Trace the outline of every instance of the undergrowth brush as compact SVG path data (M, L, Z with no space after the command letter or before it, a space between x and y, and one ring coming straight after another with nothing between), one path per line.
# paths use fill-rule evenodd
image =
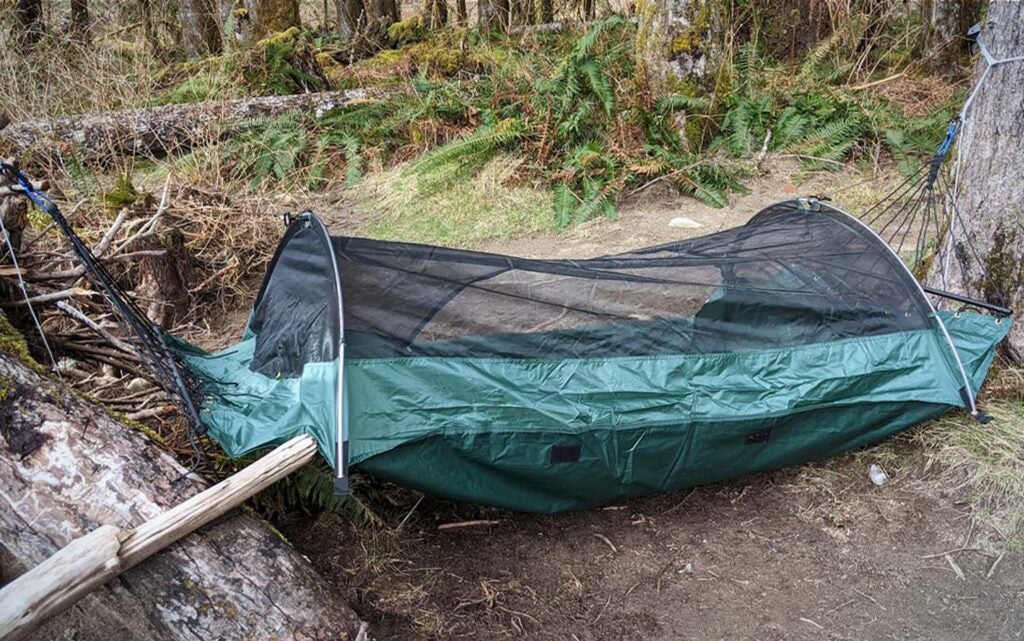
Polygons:
M584 34L542 34L525 43L458 30L443 31L412 44L345 67L330 67L323 73L337 86L382 86L382 96L316 118L291 115L246 123L222 146L218 165L224 176L257 189L276 183L319 189L342 180L353 186L367 175L401 165L393 180L376 180L378 199L371 202L392 218L411 202L427 202L432 195L474 179L496 158L515 158L515 171L503 173L503 188L526 187L548 191L553 226L560 228L598 216L615 217L617 198L653 180L664 181L714 207L726 206L730 191L740 190L754 158L772 154L799 158L809 172L855 163L878 164L881 157L892 157L907 174L940 142L958 94L913 118L880 94L847 85L850 63L843 63L843 49L858 36L856 24L823 41L800 62L781 62L766 57L756 41L740 45L709 93L690 86L664 96L652 96L639 76L632 46L635 26L616 16L592 24ZM460 237L437 230L422 238ZM489 218L492 208L484 207L476 212L481 220ZM465 238L483 238L476 232L466 232ZM480 227L479 219L460 223Z

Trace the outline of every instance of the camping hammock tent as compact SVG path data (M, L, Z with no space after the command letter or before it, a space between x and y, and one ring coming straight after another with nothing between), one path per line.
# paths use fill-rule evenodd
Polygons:
M899 254L914 237L911 264L937 263L943 286L950 262L971 258L950 240L961 219L940 170L987 70L932 160L859 219L816 199L791 200L768 207L743 226L699 238L588 260L535 260L412 244L332 236L309 211L291 223L278 247L240 344L212 355L174 338L152 324L80 240L54 204L9 165L24 193L53 217L94 281L130 328L140 356L195 429L210 434L232 457L309 433L332 466L339 491L347 491L350 466L440 496L533 511L554 511L598 505L624 497L694 485L829 456L876 440L957 407L984 421L974 401L999 343L1009 331L1008 309L921 286ZM965 304L960 311L935 310L929 293ZM1018 59L994 59L977 39L989 68Z
M862 221L818 199L800 199L769 206L743 226L702 237L590 260L536 260L404 243L331 236L319 219L307 211L290 224L272 260L241 343L213 355L174 338L150 322L73 231L56 206L18 173L21 188L61 227L90 276L129 326L139 355L198 432L208 433L233 457L308 433L334 468L336 488L347 492L350 466L440 496L531 511L556 511L598 505L624 497L694 485L829 456L876 440L957 407L983 419L974 402L998 344L1009 331L1008 310L952 295L972 307L997 313L938 311L895 249L916 228L920 258L927 228L956 224L955 207L943 223L935 210L934 173L928 166L891 194L870 220L891 232L888 243ZM908 223L909 211L924 212L924 222Z
M477 252L330 235L314 214L302 214L287 229L258 296L244 340L214 355L178 343L177 348L203 390L202 418L210 433L232 457L309 432L345 484L349 465L435 495L529 511L555 511L603 504L620 498L704 483L827 456L866 444L958 406L975 410L973 400L1010 322L975 312L937 313L907 267L876 234L854 217L817 200L794 200L768 207L742 227L671 244L591 260L530 260Z

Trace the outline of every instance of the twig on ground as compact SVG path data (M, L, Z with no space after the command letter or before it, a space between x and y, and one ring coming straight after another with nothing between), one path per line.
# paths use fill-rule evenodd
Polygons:
M850 91L857 91L881 85L896 80L905 76L905 72L900 72L886 78L853 86L845 87Z
M812 620L804 617L800 617L799 620L814 626L818 628L819 629L824 630L825 628L823 626Z
M864 592L858 589L854 588L854 591L880 608L884 611L887 611L887 608L878 602L875 598Z
M444 530L457 529L469 527L490 526L497 525L501 522L498 520L487 520L481 519L479 520L473 520L441 524L437 526L437 530Z
M25 299L19 299L9 302L2 303L3 305L20 307L25 305L63 300L70 298L94 296L97 292L87 289L78 287L74 287L64 290L42 294Z
M405 524L411 517L417 508L426 496L422 494L419 498L408 512L395 529L396 534L400 532Z
M594 537L604 542L611 549L613 553L617 554L618 552L617 548L611 541L611 540L602 534L598 533L593 533Z
M823 615L826 617L835 612L851 604L856 602L856 599L850 599L842 603L841 603L828 611Z
M68 315L84 324L108 341L111 345L125 352L132 353L133 349L130 345L115 336L95 322L80 310L63 301L59 301L56 306Z
M997 567L1003 559L1006 553L1002 551L996 559L992 564L986 575L986 579L991 579L995 572Z
M670 508L663 513L665 514L669 514L673 512L682 506L697 490L697 487L689 491L680 501Z
M963 571L955 561L951 555L947 554L944 557L947 562L956 574L959 579L963 581L967 581L965 575Z

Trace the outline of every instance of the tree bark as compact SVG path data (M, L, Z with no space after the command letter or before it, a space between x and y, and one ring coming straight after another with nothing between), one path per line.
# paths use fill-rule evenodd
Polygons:
M15 7L16 28L18 32L15 38L23 49L31 49L45 34L45 26L43 21L42 0L17 0Z
M186 470L149 439L37 373L9 353L0 353L0 380L4 385L0 409L0 498L5 504L0 513L0 582L6 583L79 537L103 525L132 529L202 490L205 484L193 475L177 481ZM36 633L35 639L64 638L71 628L87 638L129 639L354 638L361 627L357 616L330 590L305 559L255 519L237 513L184 538L83 599L76 608L58 616Z
M84 42L90 42L90 21L88 4L88 0L71 0L70 5L70 32L76 38Z
M363 0L336 0L335 4L338 17L338 24L339 36L345 43L354 43L358 37L365 34L368 20Z
M182 45L186 53L191 56L202 56L221 52L223 45L221 35L218 9L213 0L180 0L180 16L182 24Z
M637 0L638 25L636 39L636 52L638 67L654 97L674 92L686 84L707 84L708 79L714 79L721 61L721 18L718 4L710 0Z
M422 18L423 24L432 29L438 29L443 27L447 24L448 16L447 0L424 0L422 8Z
M968 49L967 30L980 19L981 5L980 0L926 0L921 3L922 29L920 43L920 52L932 70L947 73L956 71L964 61Z
M214 141L234 131L233 124L259 116L275 116L290 112L303 112L318 115L369 98L369 94L363 89L287 96L270 96L239 100L162 106L157 108L93 114L52 120L12 124L0 133L0 141L6 140L17 154L28 153L44 157L60 152L61 145L74 144L89 160L102 162L117 156L152 156L188 150L194 146Z
M478 27L482 30L487 31L493 29L495 25L495 0L479 0L477 7L478 17Z
M510 10L509 0L480 0L478 7L478 24L481 29L486 30L496 30L504 32L509 28Z
M250 2L252 12L255 14L253 22L256 36L261 38L275 32L281 32L293 27L300 27L299 4L298 0L255 0Z
M587 22L593 21L595 17L595 4L594 0L583 0L582 4L582 8L583 20Z
M554 22L553 0L537 0L537 9L538 17L537 22L540 24L548 24Z
M159 55L160 49L152 8L152 0L139 0L139 5L143 23L144 33L144 37L151 53L155 55Z
M929 284L1013 309L1019 319L1024 312L1024 165L1021 161L1024 156L1024 60L992 68L967 115L968 123L962 130L958 152L962 165L959 175L959 193L955 200L960 216L955 220L928 278ZM983 32L985 42L995 59L1024 56L1024 3L1013 1L991 2ZM1024 324L1016 323L1010 333L1007 353L1018 364L1024 356ZM986 69L986 62L979 56L975 82Z

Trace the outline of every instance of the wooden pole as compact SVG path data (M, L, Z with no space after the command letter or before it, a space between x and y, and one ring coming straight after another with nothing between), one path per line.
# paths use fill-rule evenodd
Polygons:
M123 571L117 555L122 531L117 527L105 525L73 541L40 565L8 584L0 593L0 635L4 639L22 639L45 620L69 607L94 589Z
M302 435L290 440L236 474L132 530L122 530L114 526L104 525L73 541L42 563L0 589L0 640L11 641L24 638L50 617L68 608L94 589L240 504L247 499L309 462L316 453L316 443L310 436Z

